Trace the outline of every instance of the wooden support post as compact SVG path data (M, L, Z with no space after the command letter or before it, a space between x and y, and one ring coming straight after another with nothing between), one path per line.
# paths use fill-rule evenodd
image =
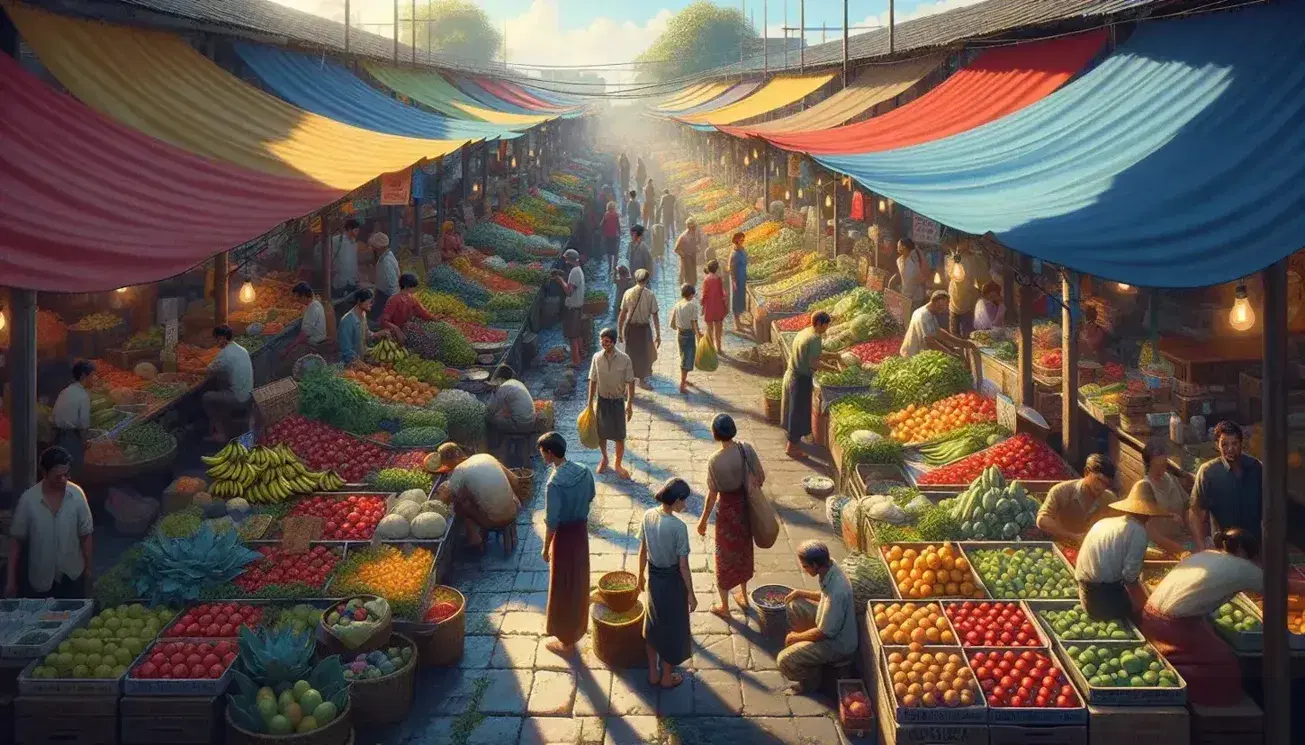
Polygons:
M37 293L32 290L11 289L9 319L11 344L8 354L10 371L11 450L13 493L18 496L36 483L38 451L37 436Z
M437 240L441 233L446 214L443 192L444 168L443 158L442 157L437 160L437 170L434 178L433 189L429 189L431 198L435 200L436 212L436 232Z
M1018 300L1019 343L1017 349L1017 359L1020 393L1020 404L1033 407L1035 386L1032 367L1033 351L1032 331L1035 289L1031 286L1033 270L1031 257L1022 253L1018 257L1018 272L1024 277L1024 282L1019 284L1016 291Z
M471 152L469 144L464 144L461 148L460 154L461 168L461 182L462 200L465 201L471 196L471 188L470 165Z
M224 325L228 322L230 293L229 288L229 252L221 252L215 256L213 297L215 309L215 325Z
M1265 712L1264 741L1268 743L1291 742L1291 672L1286 621L1287 609L1287 443L1288 439L1287 420L1286 360L1287 350L1287 262L1285 258L1262 272L1264 291L1261 312L1263 319L1263 366L1262 389L1264 459L1262 523L1263 527L1264 597L1263 682Z
M770 150L768 146L763 145L762 152L762 156L760 166L763 173L762 186L763 186L762 197L763 210L768 212L770 201L770 179L771 171Z
M484 200L484 214L489 215L490 199L488 184L489 162L491 151L491 143L487 142L483 144L482 151L481 171L480 175L482 199Z
M1018 312L1019 306L1016 298L1015 281L1016 270L1013 265L1020 260L1012 249L1005 249L1005 254L1003 262L1007 268L1003 275L1003 299L1006 309L1006 314L1002 322L1006 327L1018 323ZM1026 405L1033 406L1030 402Z
M839 242L838 219L843 195L842 180L841 176L835 174L833 198L833 212L830 219L832 220L833 251L833 255L837 256L839 252Z
M1069 464L1076 469L1081 466L1078 448L1079 433L1077 427L1079 407L1077 403L1079 351L1076 326L1072 310L1076 303L1079 292L1077 285L1078 276L1068 270L1063 270L1062 281L1062 291L1064 306L1062 310L1062 452Z
M336 337L336 317L333 299L333 260L334 238L328 229L327 219L323 217L324 238L322 248L322 258L321 262L323 276L321 296L325 312L326 322L327 339L333 341ZM341 240L348 240L347 236L341 235ZM339 223L338 228L343 231L343 225Z

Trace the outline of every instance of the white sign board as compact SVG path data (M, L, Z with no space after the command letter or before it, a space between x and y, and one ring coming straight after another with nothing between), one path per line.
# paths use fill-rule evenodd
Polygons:
M167 297L159 300L157 313L159 323L166 323L170 321L175 321L179 318L180 298L174 297Z
M939 245L941 236L941 227L939 223L914 213L912 225L912 239L916 244L929 245Z
M178 343L178 323L175 318L166 322L164 329L164 348L168 350L174 350Z

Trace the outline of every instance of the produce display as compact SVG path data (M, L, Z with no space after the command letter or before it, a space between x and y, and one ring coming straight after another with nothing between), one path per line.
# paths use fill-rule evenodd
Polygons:
M490 298L491 292L452 267L445 264L441 264L428 271L427 284L434 291L446 293L462 298L468 305L474 308L483 308Z
M367 598L353 597L330 608L323 614L323 623L332 634L343 643L346 649L356 649L371 638L385 622L391 619L390 605L384 598L374 597Z
M185 680L222 678L237 658L236 646L231 642L226 641L208 642L179 641L155 643L150 649L147 657L130 671L129 677L140 679L166 679Z
M413 661L414 651L412 646L406 645L401 647L394 646L365 653L359 653L347 664L344 674L346 680L368 680L386 677L404 668Z
M893 584L887 567L878 552L871 553L849 552L839 564L852 586L854 594L854 600L857 607L863 607L873 598L891 597Z
M241 626L258 627L264 620L264 610L263 606L241 605L230 603L202 603L185 610L177 620L163 631L161 638L212 638L237 637Z
M1007 483L997 466L989 466L965 491L940 503L959 524L961 537L966 540L1013 540L1023 531L1034 524L1039 505L1018 481ZM919 483L925 483L925 479L918 479Z
M530 236L491 222L481 221L468 230L463 239L468 246L491 251L496 255L508 261L527 262L536 260L542 257L556 256L559 250L545 238L538 236Z
M321 597L330 578L341 558L339 551L320 545L311 547L305 554L288 553L279 547L269 546L259 546L257 552L261 557L247 568L244 573L232 580L232 584L243 597L273 599L278 598Z
M393 366L396 373L416 379L437 389L441 389L453 386L459 381L461 376L436 360L430 359L415 354L406 356L396 362Z
M236 684L228 697L227 709L232 721L247 731L277 736L310 733L330 723L349 707L348 682L339 658L331 655L313 665L314 644L312 634L281 630L276 631L242 632L233 677Z
M44 678L108 679L122 677L128 666L176 615L176 611L167 607L147 608L139 603L107 608L91 618L85 628L76 629L32 670L33 677Z
M1057 639L1069 641L1126 641L1140 638L1132 624L1125 620L1096 621L1089 617L1081 605L1076 605L1062 610L1049 608L1036 611L1039 616Z
M895 408L904 408L912 404L919 406L927 405L972 388L973 382L970 374L964 363L956 357L934 350L925 350L909 358L889 357L879 365L876 386L890 395Z
M269 428L266 439L272 442L284 442L314 470L333 470L348 483L361 483L367 474L385 467L391 455L380 445L363 442L327 425L298 416L290 416L280 420Z
M83 317L75 323L69 326L69 330L78 331L99 331L115 329L124 323L122 317L111 313L103 312L96 312Z
M1180 686L1178 676L1149 645L1138 645L1117 644L1110 645L1067 646L1064 652L1091 686L1099 688L1120 687L1149 687L1172 688Z
M921 443L937 438L971 424L991 423L996 421L996 406L995 401L972 391L966 391L926 405L909 404L906 408L888 415L885 419L892 427L891 436L902 443Z
M955 645L957 641L939 603L908 603L873 603L871 608L875 625L884 644L905 645L913 643L923 645Z
M1031 547L1010 547L999 549L976 549L967 551L979 576L993 597L999 599L1065 599L1078 597L1078 584L1068 566L1051 548Z
M447 600L441 600L432 604L425 614L423 620L429 623L440 623L452 617L461 609L460 606Z
M962 603L950 603L945 605L945 611L963 645L969 647L1041 647L1041 641L1032 620L1025 615L1019 604L1008 602L975 602L967 601Z
M416 618L418 606L434 564L434 554L426 548L415 548L405 551L390 544L350 553L332 586L332 593L336 595L350 595L373 594L387 598L397 617Z
M215 347L209 348L203 348L180 342L176 348L178 371L184 373L205 373L208 367L216 357L219 350Z
M323 522L322 539L329 540L365 541L371 539L386 510L386 501L382 496L357 494L334 494L330 495L317 495L300 500L293 505L286 516L319 516Z
M351 367L339 373L343 378L354 382L373 395L382 399L417 406L424 406L439 392L429 384L382 367L360 368Z
M1010 434L1009 430L994 423L968 425L951 431L922 443L915 448L927 465L936 466L944 465L955 461L998 443Z
M882 550L901 597L914 599L940 597L960 597L985 598L982 589L978 587L970 570L969 562L950 544L928 544L920 548L897 545L884 546Z
M1025 434L1020 434L961 460L926 473L916 481L922 485L950 485L971 483L990 467L997 467L1004 478L1049 481L1073 478L1073 474L1063 460L1045 444ZM879 380L881 385L883 380L881 371Z
M87 447L86 462L102 465L125 465L145 462L164 455L176 448L176 440L167 430L153 422L140 422L129 426L111 440L103 439L94 441Z
M824 371L818 372L815 379L818 384L823 387L868 387L874 382L875 372L872 368L848 367L840 371Z
M162 604L178 604L198 599L203 588L218 586L234 579L249 565L258 559L258 555L244 546L235 530L216 531L211 522L205 521L193 535L169 539L155 531L141 543L142 552L135 565L133 586L140 597L148 601L151 606Z
M387 338L382 340L368 350L368 354L377 364L392 365L407 355L407 351L401 347L392 339Z
M335 374L330 368L318 368L307 371L299 381L299 413L305 417L357 435L366 435L377 431L383 414L374 398L360 384ZM305 453L290 442L296 453L303 457ZM284 420L275 423L279 426ZM285 438L275 438L279 441Z
M209 467L206 473L213 481L210 490L213 496L225 499L239 497L256 504L267 504L285 501L295 495L306 494L315 490L340 488L344 481L332 471L309 471L290 448L283 443L271 447L257 446L251 451L238 441L231 441L213 456L204 456L200 459Z
M878 365L888 358L898 356L905 337L894 335L886 338L866 341L851 345L842 351L840 357L844 364L850 364L852 357L859 365Z
M519 282L508 278L486 267L477 265L466 259L461 257L452 261L452 267L478 285L493 293L521 293L527 288Z
M1004 652L975 652L969 658L969 664L986 696L987 705L994 708L1073 708L1081 705L1079 696L1055 661L1043 651L1026 650L1018 653L1009 649Z
M447 433L449 438L462 445L471 445L485 441L486 405L473 395L461 390L444 390L435 397L432 407L445 415L447 423Z
M428 494L433 487L433 476L422 469L423 460L429 454L422 452L396 454L389 468L382 469L374 475L369 475L366 484L377 491L398 493L413 489L418 489ZM405 459L408 455L416 458L415 464L407 465Z
M907 652L893 651L887 654L887 671L897 703L906 708L966 707L976 705L978 698L975 682L975 675L958 652L931 652L913 645Z

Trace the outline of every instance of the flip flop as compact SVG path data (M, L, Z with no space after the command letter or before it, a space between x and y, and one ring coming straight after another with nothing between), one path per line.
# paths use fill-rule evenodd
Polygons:
M660 687L665 690L669 690L673 689L684 682L684 676L679 673L672 673L671 678L671 684L667 685L661 682Z

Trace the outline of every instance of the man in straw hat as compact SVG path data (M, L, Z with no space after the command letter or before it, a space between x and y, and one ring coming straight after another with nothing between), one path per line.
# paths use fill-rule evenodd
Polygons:
M478 454L468 457L456 443L446 442L438 448L439 465L434 472L450 474L447 479L438 489L436 497L450 506L463 523L469 548L483 548L483 531L501 529L515 521L520 505L513 488L514 478L497 459L487 454Z
M375 272L375 298L368 321L377 326L389 298L399 293L400 265L390 246L390 238L384 233L372 233L368 240L368 245L377 252Z
M1137 584L1150 540L1146 525L1151 518L1168 514L1157 502L1152 486L1147 481L1138 481L1125 499L1110 504L1110 508L1120 515L1101 519L1087 531L1076 561L1075 576L1079 584L1080 601L1090 617L1097 620L1122 620L1134 615L1132 595L1137 593Z

